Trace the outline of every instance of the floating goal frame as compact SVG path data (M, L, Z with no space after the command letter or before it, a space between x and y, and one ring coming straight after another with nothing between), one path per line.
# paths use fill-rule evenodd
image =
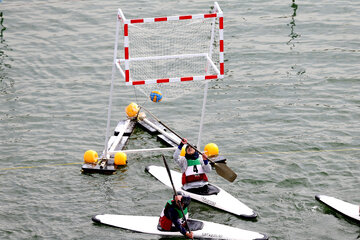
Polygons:
M214 6L212 9L211 13L188 15L161 17L147 18L127 19L119 7L117 15L116 31L111 81L106 135L105 144L104 157L109 158L108 150L108 142L109 136L113 89L116 70L118 70L125 81L125 85L131 86L132 85L159 84L194 81L205 81L203 104L197 146L200 147L200 142L207 96L208 82L207 80L224 78L224 35L223 30L224 26L223 21L223 13L218 3L214 1ZM147 23L157 24L168 21L182 21L191 20L193 19L212 19L211 32L209 44L209 51L204 53L204 52L189 54L165 55L159 56L137 57L131 58L131 42L129 42L129 25ZM133 80L131 76L132 74L131 63L135 61L140 61L166 59L175 59L194 58L196 57L203 57L207 61L205 73L204 75L177 76L178 77L161 78L149 79ZM218 63L214 63L212 56L214 45L216 45L219 49ZM122 28L123 46L119 49L120 28ZM218 42L215 42L215 28L217 24L218 31ZM118 58L118 51L123 50L123 58ZM209 69L216 73L214 74L209 74ZM217 19L219 23L215 24Z

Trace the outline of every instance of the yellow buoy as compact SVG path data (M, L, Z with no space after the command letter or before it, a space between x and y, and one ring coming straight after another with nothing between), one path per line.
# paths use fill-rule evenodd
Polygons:
M96 163L98 159L98 155L96 151L92 150L89 150L85 152L84 157L84 162L87 163Z
M208 143L204 148L204 152L206 156L211 157L217 156L219 154L219 150L217 145L214 143Z
M136 103L132 102L125 108L125 111L128 117L131 118L136 117L140 109L138 105Z
M185 157L183 156L185 156L185 152L186 146L184 145L181 150L180 155L181 156Z
M117 165L126 165L127 163L127 155L123 152L117 152L115 155L114 160L114 164Z

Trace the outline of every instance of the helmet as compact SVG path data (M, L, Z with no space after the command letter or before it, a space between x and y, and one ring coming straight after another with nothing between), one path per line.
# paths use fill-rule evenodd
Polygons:
M184 203L184 207L190 206L189 205L191 201L191 197L188 195L186 195L182 197L181 202L183 205Z
M183 146L180 153L181 154L179 155L184 157L186 152L186 150L185 152L186 146Z
M183 192L182 191L178 191L177 190L176 195L180 195L182 196L181 201L182 205L183 203L185 208L186 207L190 204L191 200L191 197Z

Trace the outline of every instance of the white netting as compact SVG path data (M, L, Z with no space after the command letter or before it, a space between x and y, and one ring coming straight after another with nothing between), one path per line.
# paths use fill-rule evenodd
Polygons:
M136 23L128 25L129 53L129 59L130 81L139 81L153 79L163 79L212 75L218 74L210 63L209 58L219 69L219 39L218 18L204 18L200 19L178 20L147 23ZM190 82L141 85L136 86L135 89L148 96L150 91L156 89L160 90L169 97L181 96L193 91L197 91L204 86L204 81L190 81ZM124 44L123 33L124 27L120 26L118 59L122 59L120 65L121 69L125 70L124 55ZM213 38L211 37L213 30Z
M204 19L197 19L173 21L169 21L149 23L129 24L129 38L131 53L131 57L135 58L138 57L161 56L170 55L189 54L200 53L208 53L211 34L211 30L213 18L208 18Z

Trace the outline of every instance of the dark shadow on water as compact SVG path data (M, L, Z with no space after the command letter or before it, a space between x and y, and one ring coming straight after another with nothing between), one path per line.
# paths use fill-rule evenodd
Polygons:
M290 26L291 33L290 31L290 35L289 33L290 40L286 43L291 46L291 49L295 47L295 43L293 41L297 38L301 36L301 35L295 32L295 28L296 24L295 22L296 12L298 10L298 6L295 2L295 0L292 0L291 8L293 9L293 13L292 14L290 23L287 25Z
M297 15L297 11L299 6L296 4L296 0L292 0L291 8L292 10L291 20L289 24L286 25L290 27L290 34L288 35L290 38L287 43L292 51L295 49L295 41L302 36L300 34L296 32L295 31L296 24L295 20ZM287 74L294 73L294 76L302 76L306 71L305 69L301 67L296 64L294 64L291 66L291 70Z
M4 32L6 29L6 28L3 24L4 21L3 12L0 12L0 28L1 26L0 33L0 43L3 43L4 41L3 37L4 33Z
M7 54L7 52L11 50L5 40L4 35L6 28L4 25L4 13L0 11L0 93L6 93L7 89L12 88L14 84L14 81L9 79L7 76L7 70L11 68L11 65L7 62L11 61L11 60Z

